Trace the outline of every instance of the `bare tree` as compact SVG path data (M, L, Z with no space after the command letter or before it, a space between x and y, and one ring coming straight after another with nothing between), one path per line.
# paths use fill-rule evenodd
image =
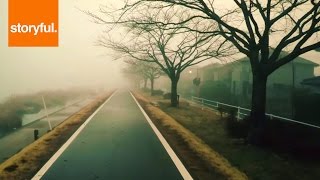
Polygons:
M178 106L178 83L181 74L186 68L200 63L213 58L220 58L226 56L226 54L230 52L230 48L221 37L211 34L200 33L196 31L188 31L178 26L171 26L169 23L176 18L181 18L181 16L175 16L177 15L176 11L164 10L159 9L158 13L152 15L147 13L143 14L143 18L148 19L148 23L140 23L139 20L142 16L120 22L116 21L114 23L126 28L127 32L128 32L126 40L116 41L108 36L104 36L99 39L98 45L113 49L119 53L118 59L132 58L141 61L157 64L161 69L171 80L171 106L175 107ZM202 24L198 23L192 27L195 29ZM152 23L162 20L165 24ZM98 19L99 22L106 22L101 19ZM94 16L95 20L100 17Z
M252 130L249 134L249 142L255 144L259 144L265 127L266 91L266 85L268 76L282 66L292 61L300 55L320 47L320 43L317 37L320 30L320 1L318 0L233 0L235 8L233 9L221 11L215 4L219 1L209 0L136 0L126 4L122 9L118 21L122 22L122 17L126 16L128 12L146 8L163 9L178 7L186 11L188 10L193 12L193 16L186 16L182 21L168 22L159 21L154 23L181 26L193 21L204 21L213 25L218 24L218 33L235 46L240 52L248 57L251 65L253 80L251 111L251 119L254 121ZM145 18L139 23L147 23ZM189 26L183 26L187 29L194 29ZM281 56L283 50L288 52ZM203 33L210 33L204 29ZM217 34L217 31L212 32Z
M160 67L157 64L153 63L143 62L143 71L146 76L147 76L150 81L150 84L151 96L155 95L154 94L154 84L156 79L157 79L164 74Z
M131 60L130 61L126 61L128 65L126 69L126 72L128 72L132 75L137 75L143 79L144 81L144 88L148 87L147 86L147 81L150 80L150 90L152 97L154 94L154 84L156 79L163 75L163 71L161 69L157 64L143 61Z
M135 88L140 88L141 80L142 80L144 84L144 88L148 87L147 86L147 81L148 79L138 72L137 71L136 67L130 64L129 63L126 67L122 68L122 73L124 76L124 77L128 79L130 84Z

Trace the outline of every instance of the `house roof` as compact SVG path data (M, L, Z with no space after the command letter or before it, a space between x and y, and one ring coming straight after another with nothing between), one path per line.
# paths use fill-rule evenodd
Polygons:
M299 56L300 57L295 58L293 61L293 63L298 64L303 64L313 66L315 67L320 65L312 61L306 59ZM239 61L237 62L249 62L248 59L249 61L248 57L245 57L240 59L236 61L235 62Z
M316 86L320 87L320 76L315 77L306 79L305 79L300 83L304 85L309 85Z
M215 63L207 65L203 67L201 68L203 69L216 68L222 67L224 65L219 63L218 63Z
M314 66L319 66L319 64L309 60L305 59L301 57L296 58L293 62L295 63L299 63L306 64Z
M245 57L241 58L232 62L227 62L229 63L223 64L216 63L209 65L205 66L205 68L213 67L217 67L217 68L222 66L229 65L233 65L237 63L248 63L249 61L248 57ZM312 61L306 59L299 56L300 57L298 57L294 59L293 63L297 64L301 64L313 66L315 67L320 65ZM280 55L281 56L286 56L288 53L284 51L282 51ZM270 51L272 52L273 50L271 49Z

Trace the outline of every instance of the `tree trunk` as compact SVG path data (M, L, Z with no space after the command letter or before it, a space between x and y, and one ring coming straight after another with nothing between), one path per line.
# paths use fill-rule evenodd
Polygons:
M251 123L251 128L248 135L248 141L250 144L261 145L262 143L266 122L266 118L265 114L266 110L266 94L267 76L265 76L258 74L253 74L252 98L251 111L250 117Z
M151 96L155 95L154 94L154 78L150 78L151 88Z
M178 100L177 88L178 82L178 78L171 78L171 106L173 107L177 107L179 103Z
M144 79L144 89L148 88L147 87L147 79Z

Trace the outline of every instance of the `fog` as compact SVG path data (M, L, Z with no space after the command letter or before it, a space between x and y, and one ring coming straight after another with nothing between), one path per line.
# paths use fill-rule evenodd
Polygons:
M102 32L102 27L91 22L89 17L77 9L86 9L94 11L99 8L99 3L107 1L101 1L69 0L67 1L59 1L59 47L34 47L8 48L7 41L8 34L7 29L8 9L8 1L1 1L0 4L1 9L0 14L1 19L0 28L0 82L1 86L0 91L0 101L12 94L23 93L30 93L41 90L67 88L77 86L93 86L109 88L119 86L123 86L125 83L120 73L122 64L121 62L113 61L109 51L105 48L94 46L94 43Z
M111 51L101 47L94 46L94 43L98 37L102 33L103 27L91 22L89 17L77 9L89 10L93 12L97 12L99 8L99 4L103 4L113 2L120 3L116 0L92 0L88 1L84 0L67 0L65 1L59 1L59 47L45 48L46 47L14 48L8 48L7 41L8 34L7 29L8 9L7 11L8 1L0 1L0 5L1 9L0 14L0 65L0 101L12 94L23 93L30 93L46 89L55 89L79 86L101 87L108 88L125 86L126 82L121 73L122 62L112 60ZM319 53L312 52L302 56L319 63L318 57ZM319 67L314 74L320 75ZM225 8L228 2L224 2Z

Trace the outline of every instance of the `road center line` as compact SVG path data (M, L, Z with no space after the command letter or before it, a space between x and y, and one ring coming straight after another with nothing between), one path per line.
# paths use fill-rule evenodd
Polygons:
M178 157L165 139L160 132L153 123L147 114L136 99L131 92L130 93L132 97L135 101L138 106L145 117L147 121L156 135L162 144L172 160L182 176L184 180L190 180L194 179L192 177L185 167L181 161Z
M116 93L118 91L116 91L101 105L77 130L67 141L49 160L48 161L37 173L32 179L33 180L40 180L53 164L61 155L75 139L80 133L84 128L91 120L100 110Z

